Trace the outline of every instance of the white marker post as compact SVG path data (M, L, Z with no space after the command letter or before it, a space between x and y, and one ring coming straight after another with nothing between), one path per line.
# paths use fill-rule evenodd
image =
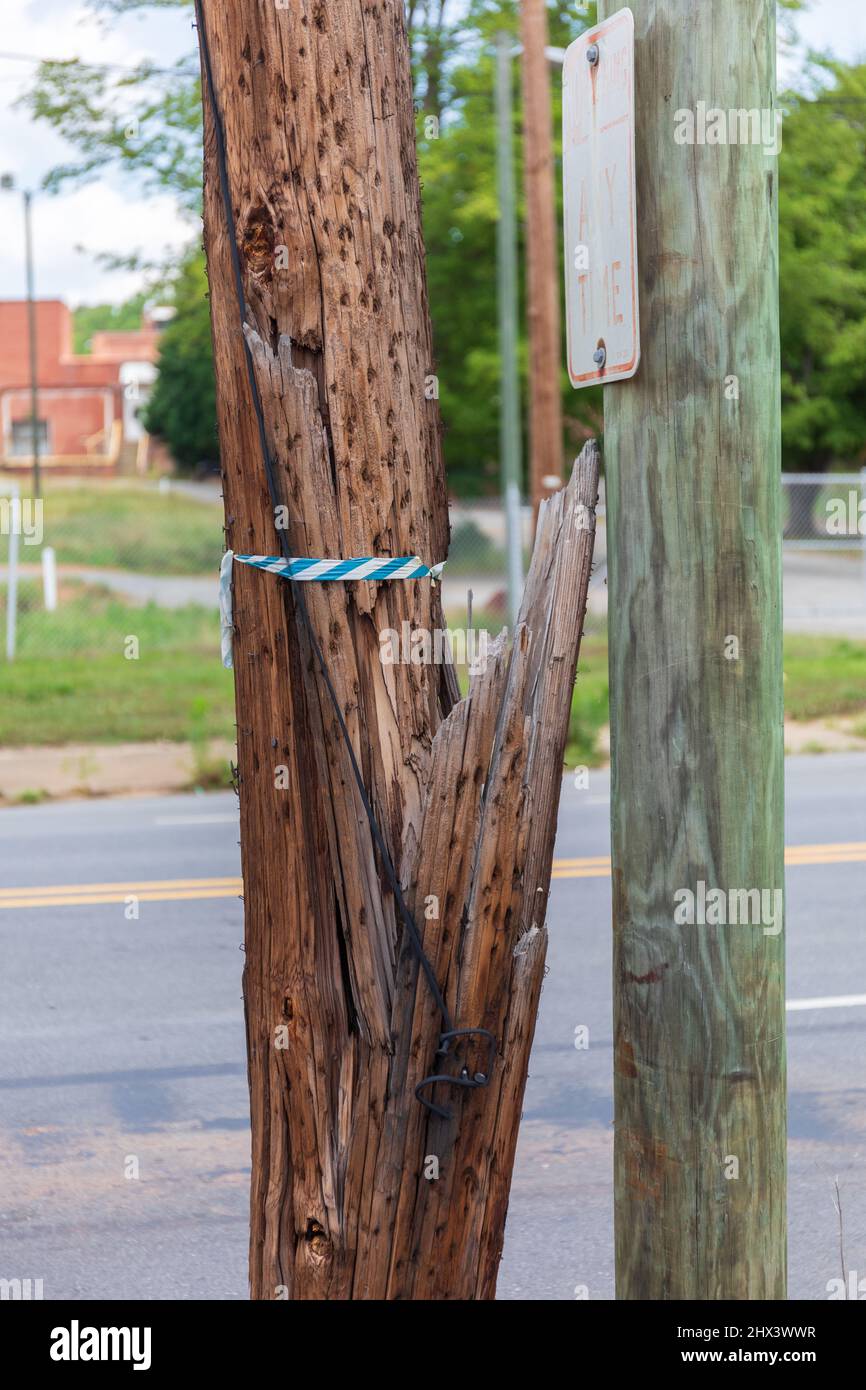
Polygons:
M56 560L54 548L45 546L42 550L41 555L43 584L44 604L46 611L51 612L56 611L58 602Z

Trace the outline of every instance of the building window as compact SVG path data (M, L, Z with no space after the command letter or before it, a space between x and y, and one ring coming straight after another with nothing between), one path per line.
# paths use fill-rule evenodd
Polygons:
M11 428L11 439L8 454L13 457L25 457L32 456L33 448L33 438L32 423L30 419L12 421ZM44 420L37 420L37 437L40 454L48 454L48 422Z

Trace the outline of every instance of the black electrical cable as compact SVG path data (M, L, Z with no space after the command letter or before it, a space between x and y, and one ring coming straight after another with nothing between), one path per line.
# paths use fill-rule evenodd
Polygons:
M395 869L368 795L334 686L310 618L302 583L287 575L294 592L296 608L324 681L337 718L366 816L400 915L442 1021L437 1057L446 1054L452 1040L462 1036L479 1036L488 1040L488 1069L469 1077L467 1068L457 1077L439 1074L425 1078L415 1089L416 1096L426 1107L444 1118L450 1118L450 1113L419 1093L439 1080L465 1087L487 1085L491 1069L496 1038L486 1029L456 1030L431 963L425 953L415 920L405 901ZM270 498L275 515L280 502L276 487L273 460L268 442L265 417L252 357L245 331L247 310L240 259L234 227L224 128L217 100L202 0L194 0L207 88L215 136L219 177L240 318L246 366ZM286 530L275 527L284 560L290 559Z

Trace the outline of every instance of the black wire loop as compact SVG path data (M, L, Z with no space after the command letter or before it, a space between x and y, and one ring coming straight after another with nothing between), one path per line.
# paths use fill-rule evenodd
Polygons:
M475 1087L487 1084L495 1052L495 1038L486 1029L456 1029L429 958L425 953L416 922L406 903L396 872L369 797L333 683L309 615L303 584L289 574L283 577L291 584L296 609L327 690L347 752L365 814L401 919L404 925L413 951L443 1023L437 1056L447 1053L449 1042L459 1036L486 1035L491 1043L488 1070L473 1077L440 1075L427 1077L416 1086L415 1095L428 1109L445 1118L450 1118L450 1113L418 1093L439 1081L463 1087ZM220 187L241 326L246 368L270 499L275 518L279 501L263 406L246 333L247 308L243 286L243 277L234 225L223 120L217 100L202 0L195 0L196 21L199 33L206 88L213 122ZM283 559L290 560L286 530L275 528Z
M420 1093L440 1082L460 1087L476 1089L488 1085L496 1054L496 1039L493 1033L483 1028L451 1029L441 1032L436 1057L447 1056L450 1050L450 1043L456 1039L466 1037L484 1037L487 1041L487 1055L484 1070L470 1074L467 1063L458 1074L439 1073L428 1076L415 1086L415 1096L424 1106L440 1117L447 1119L451 1119L451 1112Z

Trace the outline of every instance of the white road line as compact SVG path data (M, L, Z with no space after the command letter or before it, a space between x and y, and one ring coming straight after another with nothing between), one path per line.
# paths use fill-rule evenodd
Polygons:
M786 1010L792 1011L863 1006L866 1005L866 994L855 995L820 997L800 999L791 999L786 1001Z

